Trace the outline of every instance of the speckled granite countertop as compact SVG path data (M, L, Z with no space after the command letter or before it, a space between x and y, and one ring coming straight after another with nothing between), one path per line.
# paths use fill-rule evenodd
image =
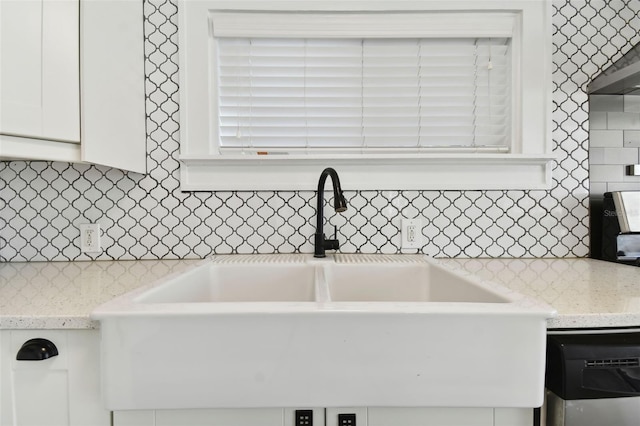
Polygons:
M99 325L88 317L94 308L111 299L166 275L184 270L200 260L58 262L0 263L0 329L25 329L94 328ZM484 279L496 282L510 289L547 303L557 309L559 315L548 322L549 329L619 327L640 327L640 268L589 259L448 259L443 263L464 269Z
M103 303L159 278L187 268L201 260L148 260L144 261L51 262L0 263L0 329L58 329L62 328L77 329L96 328L99 324L89 318L91 311Z
M590 259L451 259L444 263L459 266L483 279L493 281L519 293L535 298L552 306L557 310L558 314L555 318L548 320L548 329L556 329L629 327L640 327L640 268L632 266Z

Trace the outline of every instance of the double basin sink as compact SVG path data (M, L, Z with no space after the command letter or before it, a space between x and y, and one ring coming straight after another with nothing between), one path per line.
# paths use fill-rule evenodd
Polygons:
M396 255L342 255L316 259L308 255L240 255L216 256L202 262L187 271L153 283L104 304L91 314L101 324L101 363L104 401L108 409L160 409L234 407L410 406L471 407L536 407L542 403L545 352L546 319L553 315L553 309L493 283L483 281L424 256Z

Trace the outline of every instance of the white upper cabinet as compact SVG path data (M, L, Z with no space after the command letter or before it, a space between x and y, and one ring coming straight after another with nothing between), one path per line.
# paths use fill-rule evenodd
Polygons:
M78 24L79 16L79 2L66 0L54 2L28 1L4 1L0 4L1 100L0 128L3 134L18 135L41 139L49 139L80 143L79 40Z
M143 18L142 1L78 0L1 0L0 9L0 159L18 159L93 163L141 173L146 172L146 148L144 83Z

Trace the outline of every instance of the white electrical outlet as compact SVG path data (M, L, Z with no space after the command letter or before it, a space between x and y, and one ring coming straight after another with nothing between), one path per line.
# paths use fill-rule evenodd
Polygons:
M422 241L422 223L421 219L410 219L402 218L402 224L401 233L402 241L401 248L406 249L412 249L421 248L423 244Z
M101 251L100 236L100 224L80 224L80 244L81 252L86 253L95 253Z

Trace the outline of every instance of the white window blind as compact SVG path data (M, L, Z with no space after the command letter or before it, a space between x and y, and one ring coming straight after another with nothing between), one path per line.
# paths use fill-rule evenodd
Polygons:
M509 151L511 138L512 104L511 38L497 37L463 38L304 38L217 37L217 63L219 139L219 153L258 152L312 153L317 152L409 153L416 151Z

